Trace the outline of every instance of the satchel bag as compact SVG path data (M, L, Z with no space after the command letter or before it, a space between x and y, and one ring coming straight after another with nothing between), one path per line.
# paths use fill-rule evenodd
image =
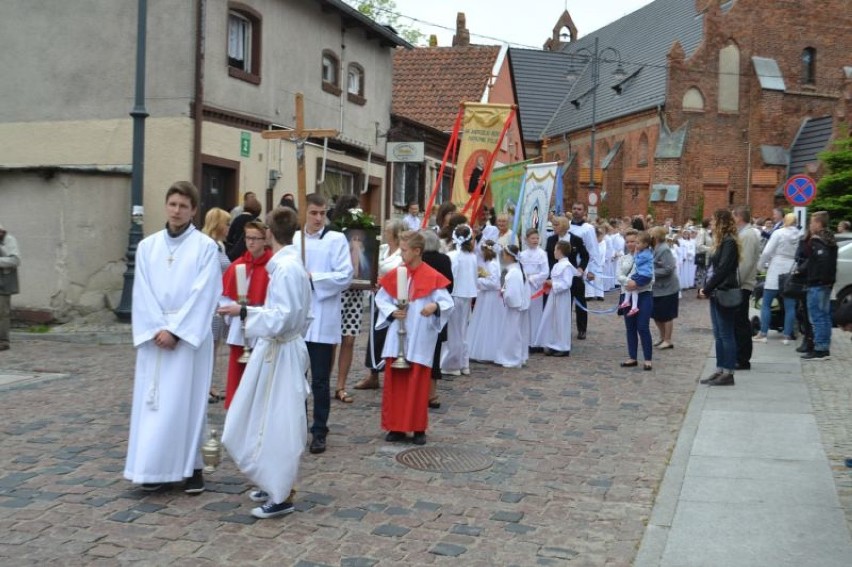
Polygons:
M729 289L717 289L714 293L714 297L718 305L724 308L731 309L739 307L743 299L738 272L738 268L736 272L737 278L737 286Z
M788 273L779 275L779 288L781 291L781 297L799 300L806 298L807 288L805 278L803 273L796 270L795 264Z

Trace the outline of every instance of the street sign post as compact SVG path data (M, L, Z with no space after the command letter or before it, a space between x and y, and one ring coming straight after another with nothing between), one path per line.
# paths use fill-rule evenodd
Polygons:
M785 184L784 189L784 195L789 204L795 207L805 207L812 202L816 196L817 192L816 182L808 176L800 174L790 177Z
M796 217L796 225L800 230L804 229L807 225L807 207L794 207L793 211Z

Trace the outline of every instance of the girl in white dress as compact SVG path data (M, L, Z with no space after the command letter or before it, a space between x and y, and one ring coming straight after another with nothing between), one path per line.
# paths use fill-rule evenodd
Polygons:
M526 242L527 248L520 253L520 261L530 287L531 294L535 295L539 293L548 277L548 264L547 253L539 247L540 237L537 229L531 228L526 231ZM530 329L530 352L536 352L542 347L535 340L544 305L543 294L531 300L529 311Z
M502 295L505 316L495 359L495 363L507 368L519 368L525 364L528 358L529 332L529 319L528 314L531 292L522 267L518 261L520 251L516 245L510 244L503 249L503 264L507 270L502 289Z
M492 240L483 239L479 248L482 256L478 266L477 285L478 292L476 301L467 331L467 339L469 359L481 362L493 362L496 357L496 350L501 336L500 332L504 323L503 319L504 309L500 293L500 266L495 250L497 244Z
M568 259L571 253L570 241L558 241L554 251L554 256L557 260L551 271L546 287L550 288L549 296L539 325L536 331L536 343L542 346L546 355L560 357L569 355L571 347L572 298L571 293L571 285L577 272Z
M469 374L469 355L466 336L472 301L477 295L477 260L473 250L473 235L471 227L467 225L459 225L453 230L452 240L454 249L447 254L451 261L453 274L453 294L454 308L447 324L447 341L442 344L441 373L450 375Z

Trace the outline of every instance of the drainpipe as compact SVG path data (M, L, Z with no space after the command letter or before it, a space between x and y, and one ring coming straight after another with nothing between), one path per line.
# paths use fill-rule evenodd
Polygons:
M201 161L204 94L205 29L206 0L197 0L196 27L196 39L194 85L194 113L192 157L193 163L192 179L195 186L200 190L202 182L202 166Z

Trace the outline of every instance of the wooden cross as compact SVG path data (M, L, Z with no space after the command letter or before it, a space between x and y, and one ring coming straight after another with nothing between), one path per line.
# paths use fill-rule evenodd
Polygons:
M336 138L340 133L333 129L306 129L304 125L304 98L302 93L295 93L295 106L296 112L295 116L296 128L292 130L268 130L261 132L261 138L266 139L290 139L296 143L297 170L297 202L300 223L304 228L306 211L306 190L307 186L305 162L305 143L308 138Z

